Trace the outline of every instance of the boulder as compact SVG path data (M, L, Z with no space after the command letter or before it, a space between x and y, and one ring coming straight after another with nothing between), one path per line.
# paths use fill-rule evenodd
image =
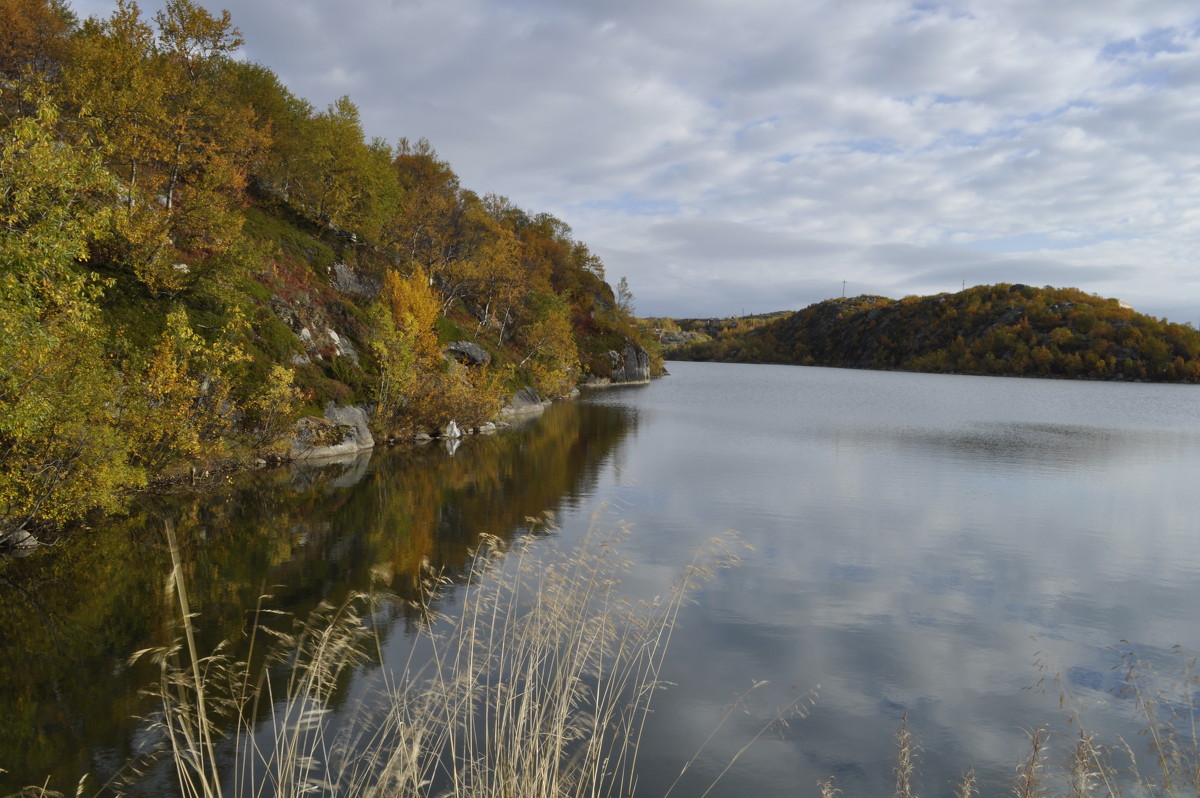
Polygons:
M368 426L368 416L365 409L360 406L353 406L339 407L329 404L325 410L325 418L337 424L352 427L354 431L354 441L360 449L372 448L375 443Z
M468 341L455 341L446 344L443 350L443 357L452 358L471 366L486 366L490 361L490 355L483 347L476 343Z
M356 366L360 364L357 353L348 340L339 335L333 328L327 328L326 331L328 337L333 343L336 348L336 354L349 358Z
M340 293L371 298L378 296L380 289L379 283L375 280L359 273L342 261L337 261L331 268L330 285Z
M500 417L522 415L541 412L550 403L544 402L535 389L529 386L525 386L514 394L500 411Z
M367 414L361 406L336 407L331 404L326 409L324 418L312 417L301 418L296 424L292 444L292 458L297 459L334 458L355 457L360 451L374 447L374 440L367 425Z
M0 534L0 550L5 551L11 551L19 553L25 553L39 546L40 542L30 533L22 528L5 534Z

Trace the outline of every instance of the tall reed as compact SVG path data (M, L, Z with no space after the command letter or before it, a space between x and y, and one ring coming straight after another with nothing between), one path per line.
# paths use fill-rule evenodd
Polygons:
M357 593L338 605L324 605L293 633L271 632L273 655L256 669L232 657L226 647L204 657L197 651L173 531L167 530L173 558L172 583L179 600L184 635L174 646L138 652L161 665L161 678L153 691L161 707L152 724L184 798L335 795L557 798L632 795L643 732L654 696L664 685L663 664L680 610L699 584L738 559L733 538L717 539L694 557L668 590L648 600L632 601L621 593L622 578L630 564L618 551L627 531L595 532L573 549L551 549L544 540L507 545L494 538L485 539L460 581L427 574L423 601L415 602L423 618L403 666L376 668L377 688L349 720L334 718L329 701L346 674L369 658L383 661L383 638L372 621L382 602L397 601ZM437 596L458 590L457 611L442 615L435 610ZM270 676L286 665L287 680Z

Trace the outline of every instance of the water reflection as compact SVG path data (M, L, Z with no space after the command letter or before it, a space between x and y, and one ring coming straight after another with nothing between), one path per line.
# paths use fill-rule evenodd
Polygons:
M240 638L260 595L270 593L270 606L304 618L322 599L335 600L385 579L381 588L413 597L423 565L455 574L482 532L508 539L528 530L527 519L574 504L593 490L598 468L636 425L635 415L625 409L560 406L518 431L464 439L452 453L440 445L368 452L344 462L311 462L245 474L202 493L145 498L126 519L95 526L56 550L0 564L0 746L0 795L51 778L51 786L69 790L84 772L102 781L135 752L139 726L131 718L151 710L137 692L156 676L149 666L126 666L133 650L167 643L174 634L176 608L166 586L170 561L161 539L162 519L173 519L180 534L192 606L200 615L200 650L209 650L222 640Z
M591 399L635 404L647 419L618 492L640 527L654 531L638 538L637 560L656 566L673 561L679 548L726 527L738 528L756 548L744 566L705 591L694 614L683 619L669 664L678 686L662 695L649 747L665 771L720 719L721 708L752 678L772 680L762 704L786 700L792 685L821 688L813 715L789 728L783 746L755 763L753 782L727 784L713 794L790 795L834 774L848 796L888 791L896 730L904 713L925 744L923 794L942 795L967 764L976 764L990 792L1001 791L1024 749L1021 727L1064 720L1056 695L1022 690L1037 682L1039 651L1065 679L1092 728L1132 734L1129 709L1109 693L1116 656L1107 648L1123 638L1156 657L1176 643L1200 651L1200 629L1192 611L1200 599L1200 547L1192 511L1200 471L1200 411L1194 387L1045 382L774 367L678 364L673 377L636 396ZM719 765L745 741L745 727L719 734L711 758ZM651 796L671 782L649 770L642 782Z
M82 770L105 772L128 755L137 728L120 720L140 709L134 689L149 678L122 665L129 650L168 638L173 609L164 593L165 561L154 520L169 513L187 535L189 578L203 607L205 646L240 632L258 595L269 588L279 605L298 614L382 575L393 592L411 591L421 562L457 571L481 531L505 537L529 531L525 518L557 509L565 541L580 533L599 501L635 527L625 552L634 563L624 585L633 599L657 594L676 573L682 554L725 529L738 529L754 548L741 568L721 572L680 616L664 672L674 686L658 695L643 744L639 794L660 795L752 680L769 680L749 710L721 729L675 794L698 794L758 729L765 711L819 686L819 699L808 717L756 748L712 795L792 795L833 774L849 796L888 791L895 730L904 714L924 741L923 794L942 795L965 764L975 763L993 793L1001 790L1025 746L1019 729L1055 717L1057 696L1021 690L1036 681L1039 655L1061 674L1095 729L1130 733L1125 706L1109 693L1118 656L1108 648L1124 637L1163 663L1175 643L1200 651L1200 539L1195 535L1194 494L1200 479L1200 411L1194 387L1065 383L772 367L678 364L675 377L635 390L618 389L553 409L523 434L465 439L451 457L442 445L373 454L370 459L254 474L200 497L172 497L77 541L59 556L5 564L0 619L0 696L17 725L0 727L0 766L29 763L10 784L39 781L48 773L65 786ZM404 649L405 609L398 605L387 649Z

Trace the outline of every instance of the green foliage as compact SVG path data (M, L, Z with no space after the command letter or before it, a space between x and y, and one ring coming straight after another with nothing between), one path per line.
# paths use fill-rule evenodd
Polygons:
M295 375L292 369L276 364L271 367L268 378L259 390L241 406L245 416L242 427L255 450L271 448L289 434L291 426L298 418L302 397L301 391L294 385Z
M229 372L246 357L236 340L242 333L240 319L236 317L213 343L208 343L193 330L184 311L178 308L169 314L162 338L141 371L139 380L129 388L122 423L133 445L132 456L151 476L158 476L173 463L212 457L222 452L223 439L232 427L235 408L231 400L232 384Z
M120 488L141 483L142 476L124 461L128 445L109 424L118 388L115 372L105 360L96 306L101 291L95 277L77 268L90 240L106 222L106 212L96 204L109 180L100 164L77 148L55 139L58 109L42 99L34 116L18 119L0 138L0 543L39 521L62 522L77 519L92 508L117 509Z
M319 413L327 402L377 405L376 425L399 431L483 422L497 412L504 394L530 381L544 396L565 396L579 379L610 369L609 351L650 340L632 318L631 293L624 282L618 295L605 283L603 263L557 217L523 211L501 196L471 193L427 141L365 141L358 107L344 96L321 112L288 91L270 69L233 58L243 40L227 12L213 13L191 0L171 0L150 20L132 0L118 0L110 14L77 25L61 0L0 0L0 10L19 20L0 31L1 170L0 342L0 537L31 523L71 521L94 507L112 511L124 491L188 466L275 446L300 406ZM474 340L491 353L491 365L466 367L444 361L439 348L449 340ZM353 344L358 358L335 351L334 338ZM291 368L300 353L314 362Z
M1190 327L1136 313L1113 299L1100 298L1072 288L1060 289L999 284L972 288L958 293L896 300L872 296L832 299L754 328L726 327L707 340L671 349L668 356L679 359L779 362L843 367L979 374L1009 374L1084 378L1200 382L1200 333Z
M531 321L522 328L521 347L526 353L523 360L517 365L528 370L533 385L542 395L553 398L563 397L577 382L579 366L579 356L569 317L570 307L562 296L552 293L539 295L533 308Z

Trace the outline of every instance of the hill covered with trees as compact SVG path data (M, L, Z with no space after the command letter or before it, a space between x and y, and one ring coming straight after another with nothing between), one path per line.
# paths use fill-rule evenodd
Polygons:
M624 353L643 346L645 335L606 281L603 264L563 221L466 188L427 141L366 139L356 105L345 96L323 110L292 94L268 67L233 57L243 42L228 13L213 14L190 0L172 0L150 19L133 2L118 0L110 16L79 21L63 0L0 0L0 470L0 541L23 529L72 521L92 511L116 510L128 494L191 464L257 456L278 446L300 416L334 403L370 406L372 427L385 436L435 429L451 419L470 427L494 415L507 395L527 384L553 399L583 381L608 377Z
M1138 313L1116 299L1104 299L1076 289L999 284L925 297L912 296L897 300L876 296L831 299L779 318L740 322L707 321L676 324L666 339L682 341L664 351L669 359L777 363L907 371L1153 381L1200 382L1200 332L1190 327Z

